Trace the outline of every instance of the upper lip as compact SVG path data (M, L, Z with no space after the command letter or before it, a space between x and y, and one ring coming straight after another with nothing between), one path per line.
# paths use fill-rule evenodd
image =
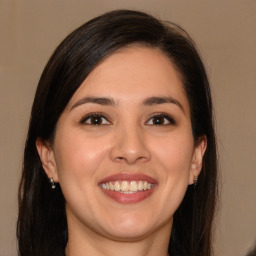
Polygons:
M147 181L148 183L155 184L157 183L157 180L147 175L140 173L133 174L125 173L118 173L116 174L115 174L108 176L104 178L99 181L99 184L105 183L113 181Z

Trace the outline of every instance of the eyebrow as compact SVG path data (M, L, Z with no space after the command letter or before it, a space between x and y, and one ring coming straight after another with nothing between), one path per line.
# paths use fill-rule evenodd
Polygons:
M105 106L113 106L117 105L117 104L114 99L110 98L102 97L86 97L79 100L71 107L70 111L75 108L79 106L84 104L89 103L97 104ZM143 105L147 106L151 106L160 104L164 104L169 103L177 105L184 113L185 111L181 103L177 100L172 97L148 97L150 98L146 98L143 102Z
M112 106L116 105L116 104L113 99L109 98L99 97L101 98L95 97L87 97L83 98L79 100L72 106L70 110L71 110L79 106L87 103L91 103L107 106Z
M164 104L169 103L177 105L183 112L185 112L184 108L180 102L172 97L152 97L148 98L143 101L143 105L151 106L153 105Z

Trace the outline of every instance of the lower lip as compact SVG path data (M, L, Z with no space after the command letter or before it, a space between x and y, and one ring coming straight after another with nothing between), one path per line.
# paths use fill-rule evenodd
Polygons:
M150 196L154 191L155 189L155 185L152 189L143 191L139 191L135 193L127 194L122 193L115 191L103 189L102 190L105 194L116 201L120 203L135 203L140 202L144 200Z

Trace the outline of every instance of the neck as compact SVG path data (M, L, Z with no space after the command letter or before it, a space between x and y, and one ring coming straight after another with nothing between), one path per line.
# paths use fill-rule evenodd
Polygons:
M91 230L88 232L82 234L77 230L69 230L69 237L66 249L66 256L88 256L92 255L97 256L129 256L133 255L140 256L168 256L168 251L169 239L171 231L172 223L168 223L153 233L149 235L139 239L130 240L124 241L120 241L106 237L100 235Z

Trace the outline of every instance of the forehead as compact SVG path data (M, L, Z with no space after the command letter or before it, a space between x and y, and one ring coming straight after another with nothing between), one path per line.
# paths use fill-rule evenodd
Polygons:
M178 99L184 105L184 109L188 111L189 109L187 98L180 77L181 77L175 66L167 56L162 51L153 48L138 46L131 46L133 47L124 48L116 52L107 58L92 71L77 90L70 101L69 105L73 104L74 102L82 97L88 96L95 97L110 97L115 99L120 102L136 102L143 101L144 98L155 96L159 96L166 97L170 96Z

